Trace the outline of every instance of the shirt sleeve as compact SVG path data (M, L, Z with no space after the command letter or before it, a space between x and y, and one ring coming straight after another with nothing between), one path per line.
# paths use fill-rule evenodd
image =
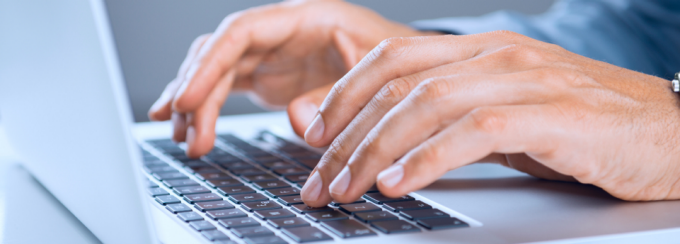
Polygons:
M629 69L664 78L671 79L674 73L680 71L680 0L562 0L557 2L544 14L529 16L509 11L499 11L479 17L458 17L416 21L411 26L423 30L433 30L457 34L473 34L499 30L507 30L519 33L535 39L559 45L572 52Z

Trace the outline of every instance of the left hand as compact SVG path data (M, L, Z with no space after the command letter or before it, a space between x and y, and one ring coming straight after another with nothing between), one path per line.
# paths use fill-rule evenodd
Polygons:
M302 198L310 206L322 206L331 201L350 202L358 198L376 182L381 192L388 197L401 196L429 185L448 171L490 157L502 164L541 178L578 181L599 186L614 196L626 200L680 199L680 148L677 144L680 133L680 101L670 90L669 81L577 55L554 45L537 41L515 33L500 31L476 35L392 38L380 44L336 84L319 109L319 113L306 132L305 139L312 146L331 145L302 191Z

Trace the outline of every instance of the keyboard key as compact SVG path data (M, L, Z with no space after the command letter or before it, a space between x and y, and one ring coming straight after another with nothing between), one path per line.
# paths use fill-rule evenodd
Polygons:
M188 179L188 177L182 173L180 172L169 172L165 173L155 173L153 174L154 178L158 179L159 180L169 180L184 179Z
M207 216L215 220L219 219L232 218L243 217L247 217L247 214L242 211L238 209L227 209L223 210L218 210L206 211Z
M282 228L298 227L303 226L307 226L311 225L308 222L301 218L297 217L290 217L288 218L269 219L267 222L274 227L279 229Z
M230 187L220 187L216 190L221 194L226 195L247 194L249 193L253 193L257 192L253 189L247 186L232 186Z
M295 195L293 196L288 196L280 197L278 200L279 203L283 204L288 206L296 204L303 204L303 202L300 195Z
M239 181L235 179L223 179L221 180L207 180L206 182L208 186L215 188L219 187L234 186L242 186L243 184Z
M192 211L192 209L188 206L182 203L176 203L174 204L168 204L166 205L166 209L167 209L173 213L185 212Z
M403 220L390 220L388 221L379 221L371 222L371 226L385 233L391 233L412 232L418 232L422 231L418 227Z
M169 165L165 162L159 159L155 158L154 160L145 161L143 162L144 166L152 167L159 166L165 166Z
M295 217L296 215L292 212L288 210L284 209L275 209L271 210L256 210L254 215L261 219L273 219L280 218Z
M262 210L277 209L282 208L281 205L280 205L273 201L268 200L268 201L253 202L249 202L243 203L243 208L248 211L253 212L251 211Z
M273 161L275 162L271 162L262 164L262 166L272 170L276 169L280 169L291 168L299 167L297 164L289 162L281 161Z
M183 199L188 202L192 204L196 202L202 202L219 200L223 200L222 197L214 193L206 193L202 194L195 194L185 195Z
M290 175L284 176L285 179L292 182L297 182L306 181L308 179L309 175L304 175L305 174L301 175Z
M335 234L343 238L347 238L365 236L378 235L367 227L354 220L345 219L343 220L322 222L321 225L326 228L330 230Z
M412 210L402 211L401 210L400 215L408 219L415 220L434 218L445 218L450 217L450 216L442 211L435 209L421 209L419 210Z
M310 174L311 171L307 169L300 167L297 167L293 168L286 168L272 170L275 171L273 172L279 175L289 175Z
M163 189L158 187L153 187L155 188L148 188L147 191L148 194L153 197L164 195L168 195L169 193Z
M408 195L396 198L390 198L385 196L378 192L379 193L368 193L364 195L364 198L375 203L380 204L391 202L407 201L411 201L416 200L412 197Z
M279 188L290 187L290 184L287 183L279 180L275 180L277 181L259 182L252 184L259 189L261 190Z
M252 182L256 182L275 181L279 179L269 174L257 174L255 175L245 175L240 178L244 179L245 181Z
M218 169L211 166L209 167L185 167L184 169L187 171L192 174L211 173L218 173L222 172Z
M257 201L265 201L269 199L265 196L261 194L257 193L248 193L250 194L245 194L231 195L228 199L236 203L252 202Z
M201 234L209 240L211 241L222 240L230 240L230 238L225 234L218 230L210 230L206 231L201 231Z
M187 161L182 163L183 166L187 168L205 167L211 167L213 166L204 161L200 160L190 160L192 161Z
M258 175L266 173L260 169L256 168L251 168L247 169L233 170L231 172L235 174L235 175L242 176Z
M203 217L197 213L192 211L193 212L182 212L177 214L178 217L182 220L186 222L199 220L203 220Z
M305 204L294 204L296 205L291 205L293 211L300 213L306 213L319 212L330 211L334 211L334 209L326 206L322 207L314 208L315 207L310 207Z
M240 162L235 162L227 164L221 164L221 166L228 170L232 171L246 169L252 169L256 167L250 164L250 163L239 161Z
M163 196L159 196L155 197L155 201L163 205L178 203L182 202L177 198L171 195L161 195Z
M385 220L394 220L398 219L398 217L388 212L384 211L376 211L372 212L364 212L356 213L354 214L355 218L356 218L364 222L382 221Z
M316 228L311 226L304 226L306 227L283 228L282 230L284 234L285 234L297 242L307 242L327 240L332 240L332 238L323 232Z
M296 161L303 165L309 169L313 169L316 167L320 160L318 159L313 158L311 159L297 159Z
M184 187L177 187L173 189L174 190L172 191L181 196L183 195L192 194L209 193L211 192L209 189L202 186L186 186Z
M263 153L258 155L253 155L253 156L252 160L259 164L263 164L268 163L279 161L282 159L280 158L267 153Z
M311 220L317 222L330 221L337 220L348 219L348 216L338 211L326 211L324 212L317 212L307 213L306 217Z
M173 167L166 164L164 165L152 165L154 166L145 165L143 168L146 172L150 174L157 173L178 172L180 172Z
M213 230L216 229L214 225L213 226L210 222L203 220L199 220L201 221L193 221L189 222L190 226L196 230L199 231L209 230Z
M222 157L210 157L210 159L214 162L218 164L223 165L240 162L244 161L243 160L237 157L233 156L224 156Z
M279 197L284 196L299 195L301 191L302 190L295 188L290 187L286 188L282 188L270 189L266 191L266 194L272 197Z
M295 183L299 188L303 188L306 182L306 180L304 181L295 182Z
M193 180L189 179L181 179L179 180L171 180L163 181L163 184L171 188L184 186L188 186L199 185L199 183Z
M215 240L217 241L213 241L212 244L238 244L238 243L232 240Z
M367 203L361 203L349 204L341 205L340 204L339 209L347 213L352 214L360 212L366 212L382 210L381 208L371 203L365 202Z
M211 210L227 209L231 209L236 207L230 203L230 202L222 200L222 201L199 202L194 205L196 209L203 212Z
M238 217L240 218L221 219L217 222L226 228L236 228L254 226L259 226L260 224L259 222L252 218L248 217Z
M466 223L456 218L434 218L430 219L422 219L417 221L420 225L428 229L433 230L451 228L463 227L467 227L470 226Z
M346 204L359 203L364 203L367 201L363 199L359 199L354 202L350 203L340 203L333 201L330 203L332 206L338 206Z
M274 235L274 232L273 232L266 227L262 226L251 226L253 227L248 227L232 228L231 231L237 236L241 238L250 237L265 236Z
M259 236L255 237L248 237L244 239L248 244L287 244L288 242L281 238L277 236Z
M386 209L396 212L408 210L425 209L431 209L432 207L428 204L425 203L421 201L406 201L404 202L399 202L385 203L384 205Z
M196 175L199 179L204 181L207 180L216 180L229 179L233 179L232 177L224 173L215 173L209 172L211 173L200 173Z

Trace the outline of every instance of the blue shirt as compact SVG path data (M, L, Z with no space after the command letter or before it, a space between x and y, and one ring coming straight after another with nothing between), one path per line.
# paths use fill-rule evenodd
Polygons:
M675 72L680 71L680 0L560 0L545 13L533 16L528 16L509 11L499 11L479 17L459 17L416 21L411 25L422 30L435 30L459 34L472 34L498 30L510 30L543 41L559 45L572 52L629 69L671 80Z

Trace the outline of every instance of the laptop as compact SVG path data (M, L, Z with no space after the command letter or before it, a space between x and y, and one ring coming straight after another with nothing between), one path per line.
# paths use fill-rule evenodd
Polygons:
M387 198L373 188L360 199L352 204L331 204L322 208L309 208L300 201L299 191L324 151L307 145L292 132L283 112L221 117L217 124L218 137L215 148L206 156L196 159L185 157L184 146L170 141L171 124L166 122L133 123L129 104L103 0L6 0L0 2L0 26L3 36L0 40L0 113L11 145L20 156L25 167L98 238L105 243L374 243L517 243L521 242L594 243L680 243L680 201L624 202L593 186L571 183L540 180L495 164L476 164L452 171L430 186L399 198Z

